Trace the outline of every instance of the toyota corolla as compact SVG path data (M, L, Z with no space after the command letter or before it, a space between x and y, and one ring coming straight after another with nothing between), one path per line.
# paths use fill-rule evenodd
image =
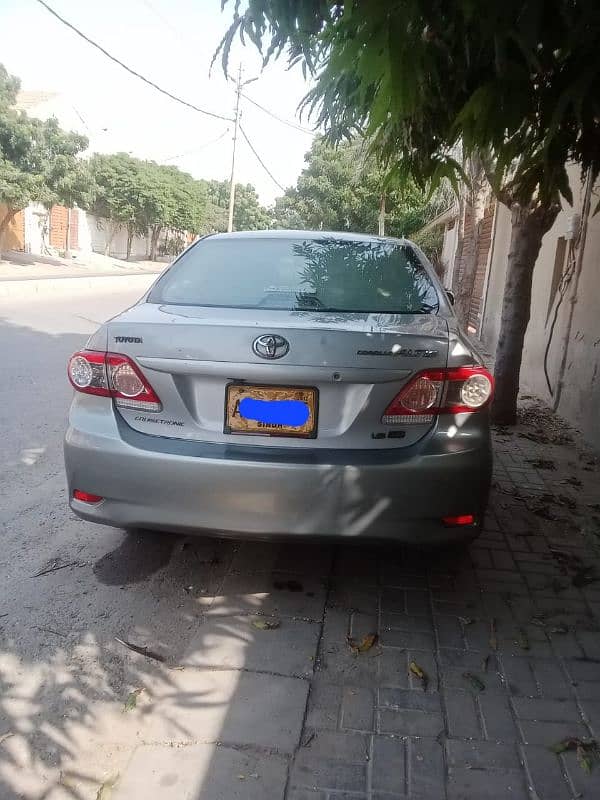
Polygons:
M423 544L473 539L480 531L488 495L492 465L488 411L494 379L459 326L448 297L425 255L410 241L354 234L295 231L267 231L209 235L191 246L161 275L140 302L104 324L68 362L68 376L75 390L65 442L65 460L71 509L85 520L122 527L254 537L301 536L371 537Z

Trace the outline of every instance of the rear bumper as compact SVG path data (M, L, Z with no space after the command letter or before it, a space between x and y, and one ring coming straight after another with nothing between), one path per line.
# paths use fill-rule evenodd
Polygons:
M73 416L65 438L65 459L71 509L85 520L125 527L140 527L186 532L215 532L261 538L285 535L328 536L362 539L369 537L419 543L446 542L476 535L478 527L446 528L441 521L443 516L471 513L481 516L485 509L490 484L492 460L487 425L479 424L452 440L439 426L417 445L402 450L302 451L286 448L242 447L186 442L140 434L113 415L103 415L102 430L90 431L98 425L74 425ZM75 488L105 497L99 504L91 505L72 499Z

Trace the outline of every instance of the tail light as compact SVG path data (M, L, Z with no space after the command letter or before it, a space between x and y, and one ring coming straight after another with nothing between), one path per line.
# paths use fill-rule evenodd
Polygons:
M493 393L493 377L484 367L458 367L457 368L426 370L415 375L387 407L382 418L383 424L403 424L415 422L431 422L437 414L452 414L473 412L484 408L491 400Z
M73 354L68 365L68 377L75 390L84 393L114 398L116 406L147 411L162 411L162 404L150 384L133 361L125 355L85 350Z
M475 524L476 520L475 516L472 514L461 514L463 515L449 516L443 517L442 522L448 527L459 527L471 525Z
M76 489L73 493L73 496L76 500L90 504L96 504L105 499L101 496Z

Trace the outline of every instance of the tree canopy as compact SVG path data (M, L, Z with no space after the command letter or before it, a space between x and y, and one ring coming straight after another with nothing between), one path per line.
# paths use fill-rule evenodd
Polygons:
M95 184L95 195L91 210L98 216L108 220L114 224L126 227L128 232L128 256L134 234L146 235L150 231L151 243L151 257L156 258L159 237L164 228L176 231L198 233L202 228L206 199L205 187L189 175L172 166L160 165L150 161L142 161L124 153L105 155L94 155L89 163Z
M596 0L506 0L483 7L472 0L390 0L385 3L319 0L248 0L241 14L238 0L233 5L233 20L220 45L224 66L236 32L263 51L265 62L287 50L291 63L299 62L314 75L314 85L303 104L336 142L362 132L370 141L389 178L412 177L419 186L467 177L455 155L459 146L465 158L477 157L497 198L511 209L512 231L496 363L496 393L492 414L498 423L515 422L522 349L529 318L533 272L543 237L559 213L561 198L573 202L566 167L569 161L578 163L592 184L600 171L600 70L597 65L600 42L600 3Z
M233 224L234 230L255 230L266 229L271 226L271 217L266 208L260 204L256 191L251 184L243 184L237 183L235 200ZM227 224L229 197L229 181L222 181L212 180L202 182L206 185L208 200L207 217L203 232L210 232L215 231L222 232L227 230Z
M0 222L0 233L18 211L32 201L39 201L50 204L70 198L75 202L86 203L89 199L89 178L77 157L87 146L87 139L79 134L64 132L55 119L44 121L33 118L15 108L19 82L0 65L0 202L6 205L7 210Z
M490 157L490 175L498 188L502 187L507 199L527 205L535 195L543 205L570 196L565 165L570 158L597 174L600 167L600 70L596 67L600 37L600 4L595 0L506 0L483 10L471 0L451 0L377 3L333 2L322 0L250 0L242 15L236 2L233 22L221 46L225 61L234 35L239 31L262 49L267 60L288 48L291 61L302 60L306 69L313 71L316 81L305 102L334 138L344 138L359 130L372 139L379 154L392 170L401 170L423 183L442 176L457 177L453 148L459 140L466 152L485 149Z
M404 181L402 185L394 187L386 184L384 171L369 152L365 142L359 139L334 147L322 138L316 138L305 158L306 165L293 188L288 189L282 197L277 198L274 211L276 227L339 230L349 229L357 232L377 233L382 195L385 195L386 219L386 234L394 236L410 236L420 230L425 223L451 202L448 192L440 192L432 198L411 180Z

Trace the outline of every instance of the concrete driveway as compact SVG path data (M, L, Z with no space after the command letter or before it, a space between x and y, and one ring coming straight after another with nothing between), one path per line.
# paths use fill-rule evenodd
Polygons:
M69 392L64 370L66 360L98 322L136 299L133 291L0 302L0 338L3 355L0 419L4 466L0 482L0 798L150 800L443 800L555 800L600 797L600 768L591 742L600 738L600 479L597 461L551 417L527 399L524 423L512 432L496 435L496 485L485 535L467 552L417 553L357 544L274 544L195 539L148 533L133 535L80 522L67 510L60 447Z

